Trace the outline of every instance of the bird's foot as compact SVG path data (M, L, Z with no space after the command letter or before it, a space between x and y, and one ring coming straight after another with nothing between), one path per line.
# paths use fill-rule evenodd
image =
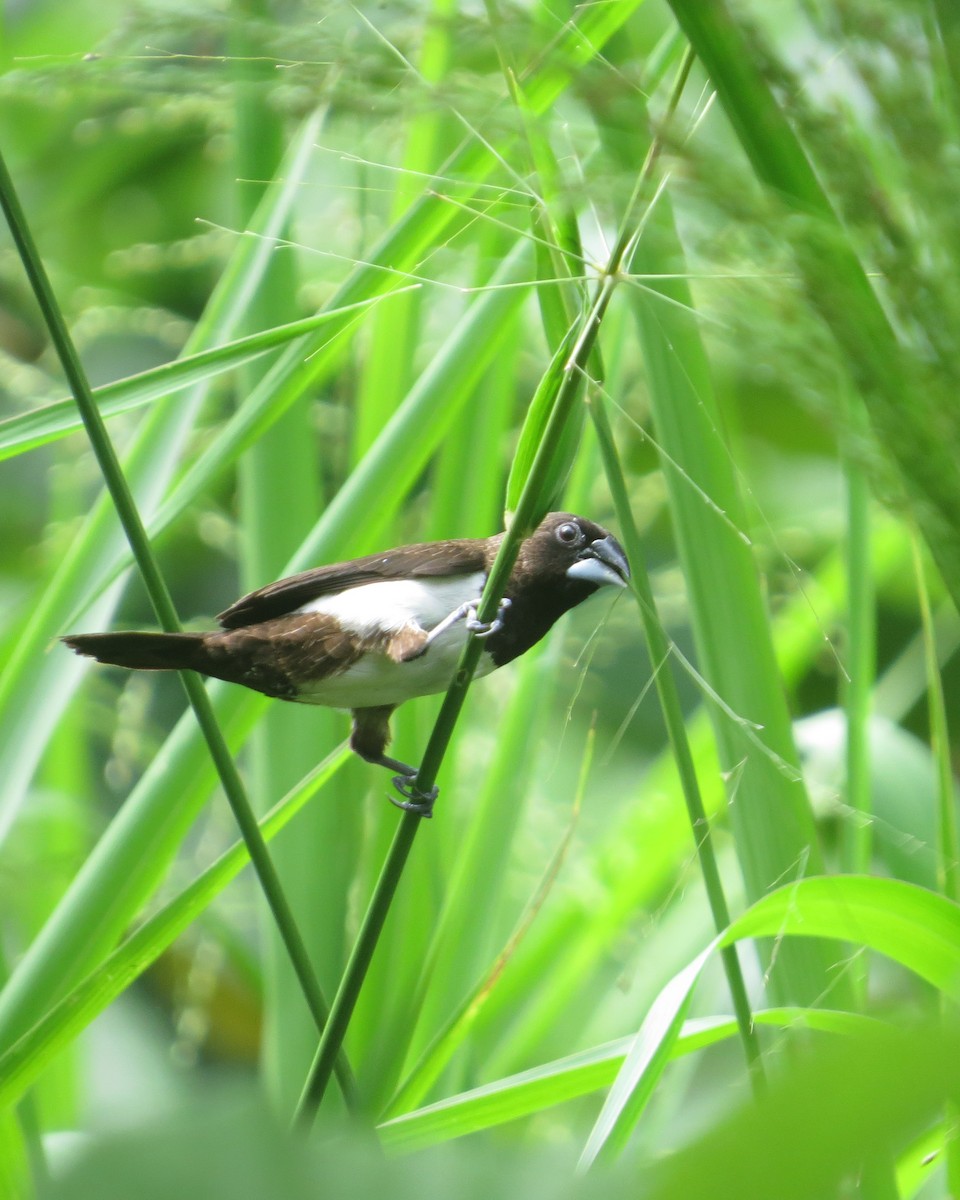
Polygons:
M392 781L397 790L405 799L400 800L393 796L387 796L391 803L406 812L410 812L423 818L432 818L433 807L439 793L438 787L434 786L427 792L420 791L414 784L415 775L396 775Z
M499 602L497 614L493 621L488 623L480 622L477 617L477 610L472 606L466 620L466 627L480 638L486 638L500 631L503 627L504 619L512 601L504 596Z
M427 636L422 645L404 657L405 662L425 654L431 645L444 633L461 620L465 620L466 628L482 639L502 630L504 617L512 601L508 598L501 599L496 616L492 622L484 623L477 620L477 610L481 600L479 596L477 599L463 603L434 627Z

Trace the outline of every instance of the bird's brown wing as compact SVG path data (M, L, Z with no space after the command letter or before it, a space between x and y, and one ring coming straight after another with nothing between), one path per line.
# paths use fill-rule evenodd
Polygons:
M229 682L238 683L272 697L291 700L296 699L304 685L313 684L344 671L360 659L374 645L343 629L335 618L315 613L283 616L250 626L209 633L203 639L203 662L195 669Z
M409 545L362 558L309 570L268 585L241 598L217 617L224 629L236 629L292 613L312 600L370 583L411 578L435 578L468 574L487 569L491 546L497 539L459 539L448 541Z

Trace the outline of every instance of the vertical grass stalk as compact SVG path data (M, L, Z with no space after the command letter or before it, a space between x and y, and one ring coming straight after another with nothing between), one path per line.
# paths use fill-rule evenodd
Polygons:
M721 933L729 926L730 916L711 835L709 821L703 802L674 676L669 667L670 644L658 616L637 527L634 521L619 457L602 397L593 394L589 402L589 409L597 435L606 475L631 569L630 585L637 600L651 664L660 664L655 675L655 684L686 806L710 909L717 932ZM736 946L722 947L721 958L731 996L739 1034L755 1093L760 1093L765 1081L759 1044Z
M4 159L0 153L0 203L30 283L46 323L107 486L161 628L168 632L178 632L181 628L170 593L155 561L146 532L104 423L93 398L92 391L46 273ZM260 882L318 1028L324 1027L328 1008L235 765L220 730L206 690L196 674L184 671L180 676ZM345 1060L339 1058L335 1068L345 1099L355 1108L355 1084Z
M581 394L588 363L621 270L639 236L638 210L647 189L660 148L660 139L653 139L626 209L618 239L596 287L593 302L570 331L574 336L560 345L561 358L552 360L547 371L558 379L556 395L545 429L484 588L476 616L481 623L490 623L495 617L522 541L532 532L546 511L546 487L575 403ZM346 1032L370 963L422 818L407 812L401 822L387 856L339 988L302 1093L295 1121L308 1127L325 1092L338 1051ZM422 794L431 792L482 651L482 641L473 635L468 640L430 736L414 785ZM694 60L689 50L682 61L669 103L668 116L674 112Z
M854 874L869 874L872 854L869 746L868 742L871 698L875 674L875 602L870 544L870 489L865 469L848 454L845 465L848 527L846 547L848 666L849 676L845 697L846 723L846 789L849 812L844 860L845 869ZM850 403L848 412L856 430L868 433L863 409Z
M913 556L924 645L931 739L937 774L938 815L937 830L937 866L938 884L943 893L955 903L960 903L960 839L958 835L954 784L945 700L937 653L935 629L918 535L912 537ZM944 1115L945 1127L944 1149L948 1194L960 1195L960 1105L949 1104ZM956 1006L943 996L941 1003L945 1020L956 1020Z

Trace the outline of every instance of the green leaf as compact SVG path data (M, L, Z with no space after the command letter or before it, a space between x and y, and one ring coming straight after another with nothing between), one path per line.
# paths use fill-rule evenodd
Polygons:
M158 958L250 861L245 843L238 841L190 884L152 916L0 1056L0 1106L14 1105L51 1060ZM319 764L260 821L264 839L270 841L329 782L350 756L344 745Z
M658 995L630 1047L585 1145L579 1164L581 1170L591 1167L601 1155L605 1158L622 1151L674 1051L697 982L704 966L718 943L716 939L667 984Z
M823 937L864 945L895 960L955 1000L960 999L960 907L940 894L901 881L863 876L814 877L782 888L761 899L734 922L722 939L724 945L745 937L778 936Z
M431 1104L381 1123L377 1128L385 1147L406 1152L465 1136L548 1111L552 1107L596 1092L613 1084L636 1040L632 1038L622 1038L536 1067ZM877 1025L876 1019L838 1010L786 1008L757 1011L753 1016L757 1024L781 1030L807 1029L838 1035L852 1035ZM737 1022L730 1016L686 1019L670 1049L674 1059L737 1037Z
M714 949L749 937L821 937L865 945L895 960L946 993L953 1000L960 998L960 907L940 895L899 881L866 877L809 877L765 896L744 913L662 989L650 1009L610 1091L580 1159L584 1169L623 1150L671 1056L692 991Z
M507 484L505 505L508 523L515 512L562 387L571 369L569 360L580 332L580 323L568 327L539 383L524 420ZM576 410L566 422L555 453L552 458L541 489L534 524L555 506L562 492L579 449L586 412L582 404L577 404Z
M386 296L358 302L343 309L325 310L317 315L274 327L195 354L190 354L160 366L94 389L93 393L103 417L107 418L131 411L196 384L211 381L218 376L239 367L296 338L303 337L347 312L366 309ZM0 461L50 443L83 427L73 400L64 400L0 421ZM387 295L394 296L417 289L419 284L397 289Z

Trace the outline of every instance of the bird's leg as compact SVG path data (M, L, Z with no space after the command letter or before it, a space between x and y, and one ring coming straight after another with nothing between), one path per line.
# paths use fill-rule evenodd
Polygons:
M492 622L484 623L477 620L477 609L480 603L480 597L462 604L454 610L430 631L419 654L425 653L431 643L459 621L465 619L467 628L479 637L485 638L499 631L503 626L503 621L507 610L511 604L511 600L505 597L500 600L497 614Z
M384 752L390 740L389 720L395 706L388 705L353 710L353 725L350 738L351 749L367 762L397 772L406 777L416 776L417 768L388 756Z
M405 799L399 800L392 796L387 795L391 803L404 811L413 813L423 818L430 818L433 814L433 807L439 793L439 788L435 785L427 792L422 791L414 785L416 771L411 775L400 775L394 776L392 781L396 789Z
M477 617L478 600L471 604L467 616L466 625L478 638L486 638L502 630L507 611L513 602L507 597L502 597L499 601L496 615L492 621L488 623L480 622Z
M394 785L404 798L403 801L388 797L397 807L424 817L431 817L433 805L438 795L438 789L435 785L429 792L423 792L412 785L419 769L386 755L384 751L390 739L389 719L395 706L378 706L353 710L353 726L350 739L351 749L366 761L400 773L393 778Z

